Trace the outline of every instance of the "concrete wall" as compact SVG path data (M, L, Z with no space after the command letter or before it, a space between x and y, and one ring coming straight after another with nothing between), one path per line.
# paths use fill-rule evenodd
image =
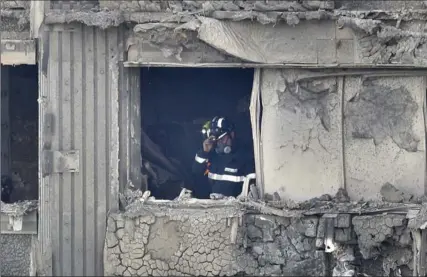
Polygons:
M204 209L188 209L174 208L172 212L166 212L165 208L145 207L137 214L113 214L109 217L104 252L105 276L234 276L238 274L265 276L330 276L334 270L334 276L354 276L345 274L347 270L353 270L373 276L389 276L390 272L403 271L405 276L411 276L412 260L412 241L406 226L407 222L404 215L352 216L348 214L340 214L332 223L333 238L338 249L327 258L324 250L325 224L326 220L322 217L312 216L301 218L284 218L266 215L250 214L243 215L228 207ZM232 241L233 221L243 216L242 224L238 226L236 242ZM350 263L362 265L354 268ZM377 253L378 248L385 252Z
M261 132L263 163L264 185L265 193L271 193L278 191L279 195L295 200L304 200L327 193L333 194L344 184L343 173L341 97L337 78L332 78L314 81L308 88L299 90L294 83L295 79L302 76L298 71L264 70L262 74L261 92L263 112L262 117ZM316 90L312 94L311 90Z
M249 225L248 234L238 231L236 243L231 242L233 221L238 221L239 211L226 207L206 210L185 210L177 208L172 212L167 214L159 210L154 212L148 211L134 218L129 218L122 214L111 215L108 220L106 243L104 251L105 276L128 276L132 275L143 276L158 276L187 275L210 276L224 275L229 276L244 272L250 275L267 275L284 273L290 275L314 275L325 271L325 258L324 253L314 251L317 223L317 219L300 221L262 216L246 216L238 229L243 230L245 225ZM309 228L314 225L314 229Z
M425 88L424 77L386 77L366 79L356 76L319 78L298 81L296 79L318 74L314 72L288 70L263 70L261 91L263 105L262 132L263 169L265 193L278 192L282 197L294 200L304 200L324 194L335 194L339 188L346 188L353 199L378 199L381 186L386 182L390 182L403 191L418 195L424 194L425 166L425 131L423 115L423 105L425 98Z
M30 276L32 265L31 255L32 245L32 240L35 238L31 235L9 234L1 234L0 237L0 270L1 276Z
M425 143L425 126L423 110L425 103L426 86L424 77L388 77L369 80L361 80L361 78L345 78L344 96L344 144L346 187L350 197L354 199L378 199L381 186L388 182L395 185L401 191L419 196L425 193L426 164Z

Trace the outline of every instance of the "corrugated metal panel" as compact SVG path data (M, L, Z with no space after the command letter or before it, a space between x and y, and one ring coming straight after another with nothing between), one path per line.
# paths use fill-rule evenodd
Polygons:
M50 32L44 34L42 50L40 90L41 98L41 151L60 151L79 150L79 171L75 173L69 172L49 174L41 177L41 215L39 235L42 253L48 253L51 246L52 256L53 274L60 276L103 276L103 250L106 220L106 215L110 209L118 209L118 132L119 60L122 52L118 49L122 39L122 32L118 29L100 30L92 27L76 26L52 26ZM42 173L44 164L40 163Z

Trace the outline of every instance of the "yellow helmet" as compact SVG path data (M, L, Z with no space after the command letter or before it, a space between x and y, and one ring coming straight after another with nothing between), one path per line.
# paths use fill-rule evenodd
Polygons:
M202 127L202 131L201 131L203 135L207 138L210 136L210 132L211 122L209 119L208 121L206 121Z

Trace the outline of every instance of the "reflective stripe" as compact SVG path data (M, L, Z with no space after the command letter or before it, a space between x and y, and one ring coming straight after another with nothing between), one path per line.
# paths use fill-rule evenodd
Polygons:
M203 163L207 162L208 160L204 158L199 157L196 153L195 160L195 161L202 164Z
M227 166L224 170L224 171L232 173L237 173L238 169L232 168L228 168Z
M216 125L220 128L222 128L222 123L224 119L225 118L220 118L218 121L218 125Z
M226 132L224 133L217 138L217 139L221 139L223 137L228 133Z
M245 178L244 176L240 176L226 175L222 175L213 173L209 173L208 176L209 179L220 181L240 182L243 182Z

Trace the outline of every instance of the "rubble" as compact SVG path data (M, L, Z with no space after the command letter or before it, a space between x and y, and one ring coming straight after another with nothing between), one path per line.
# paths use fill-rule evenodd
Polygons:
M348 277L357 275L356 274L356 268L353 264L353 263L356 259L354 254L354 250L352 247L348 246L343 246L345 247L340 247L334 254L334 259L336 260L336 264L333 269L332 274L333 277L348 276Z
M416 20L427 20L427 13L422 9L402 9L398 7L394 9L359 10L342 8L334 10L334 1L304 1L300 4L296 1L289 2L273 1L259 1L160 1L164 3L149 1L101 1L99 7L88 6L87 8L81 7L70 10L63 10L54 9L47 14L47 24L70 22L87 22L96 26L105 26L97 15L95 20L89 20L89 14L100 13L108 17L111 23L116 22L118 18L123 18L127 21L137 23L160 22L187 22L200 16L208 17L223 20L241 21L246 20L257 21L263 24L275 24L282 20L291 26L297 24L302 20L346 19L359 21L364 19L393 20L399 19L403 21ZM76 12L80 12L75 16L70 15ZM115 13L120 11L120 15Z
M1 213L8 214L6 215L17 217L25 215L33 211L39 210L38 209L38 200L24 200L26 201L21 201L13 203L8 204L3 202L0 203Z
M419 211L417 211L415 216L413 216L409 217L408 228L412 230L425 229L427 228L427 201L423 202Z
M95 26L104 29L111 27L116 27L120 25L125 22L125 18L121 12L116 10L110 11L95 11L91 10L87 11L74 11L52 10L46 15L45 24L76 23L82 23L88 26Z
M301 3L294 1L285 2L279 1L205 1L162 1L162 3L159 1L103 1L100 7L112 10L121 10L127 12L160 12L165 11L173 13L178 13L182 12L191 13L199 13L208 14L214 11L256 11L261 12L284 11L300 12L307 11L315 11L321 9L330 10L334 8L334 1L301 1Z
M227 21L256 21L262 24L277 24L281 22L293 26L308 20L329 21L335 21L339 29L346 27L350 29L354 40L357 54L352 62L366 64L404 64L425 65L427 61L425 40L426 36L421 28L413 24L414 20L427 20L426 10L400 9L365 11L334 9L334 1L304 1L300 3L296 1L282 3L273 1L219 1L165 1L161 3L154 1L100 1L100 7L83 10L62 10L54 9L48 12L45 19L45 24L54 24L78 22L90 26L95 26L105 29L109 27L117 27L124 23L137 24L138 28L133 30L144 29L143 25L152 26L157 26L158 30L151 29L142 40L147 43L159 49L167 59L175 57L178 62L183 60L181 53L190 50L194 52L209 48L207 57L199 57L201 63L208 63L213 61L259 63L290 63L280 58L256 56L256 52L242 57L236 50L224 52L225 44L216 45L206 33L206 24L212 31L215 27L203 22L208 20ZM396 21L400 23L392 27L389 21ZM411 145L402 147L413 150L415 146ZM336 45L341 45L342 41L337 38ZM190 23L191 27L183 26Z
M384 201L394 203L398 203L409 202L413 199L413 195L407 194L399 190L391 184L389 183L385 183L381 188L380 192L382 196Z

